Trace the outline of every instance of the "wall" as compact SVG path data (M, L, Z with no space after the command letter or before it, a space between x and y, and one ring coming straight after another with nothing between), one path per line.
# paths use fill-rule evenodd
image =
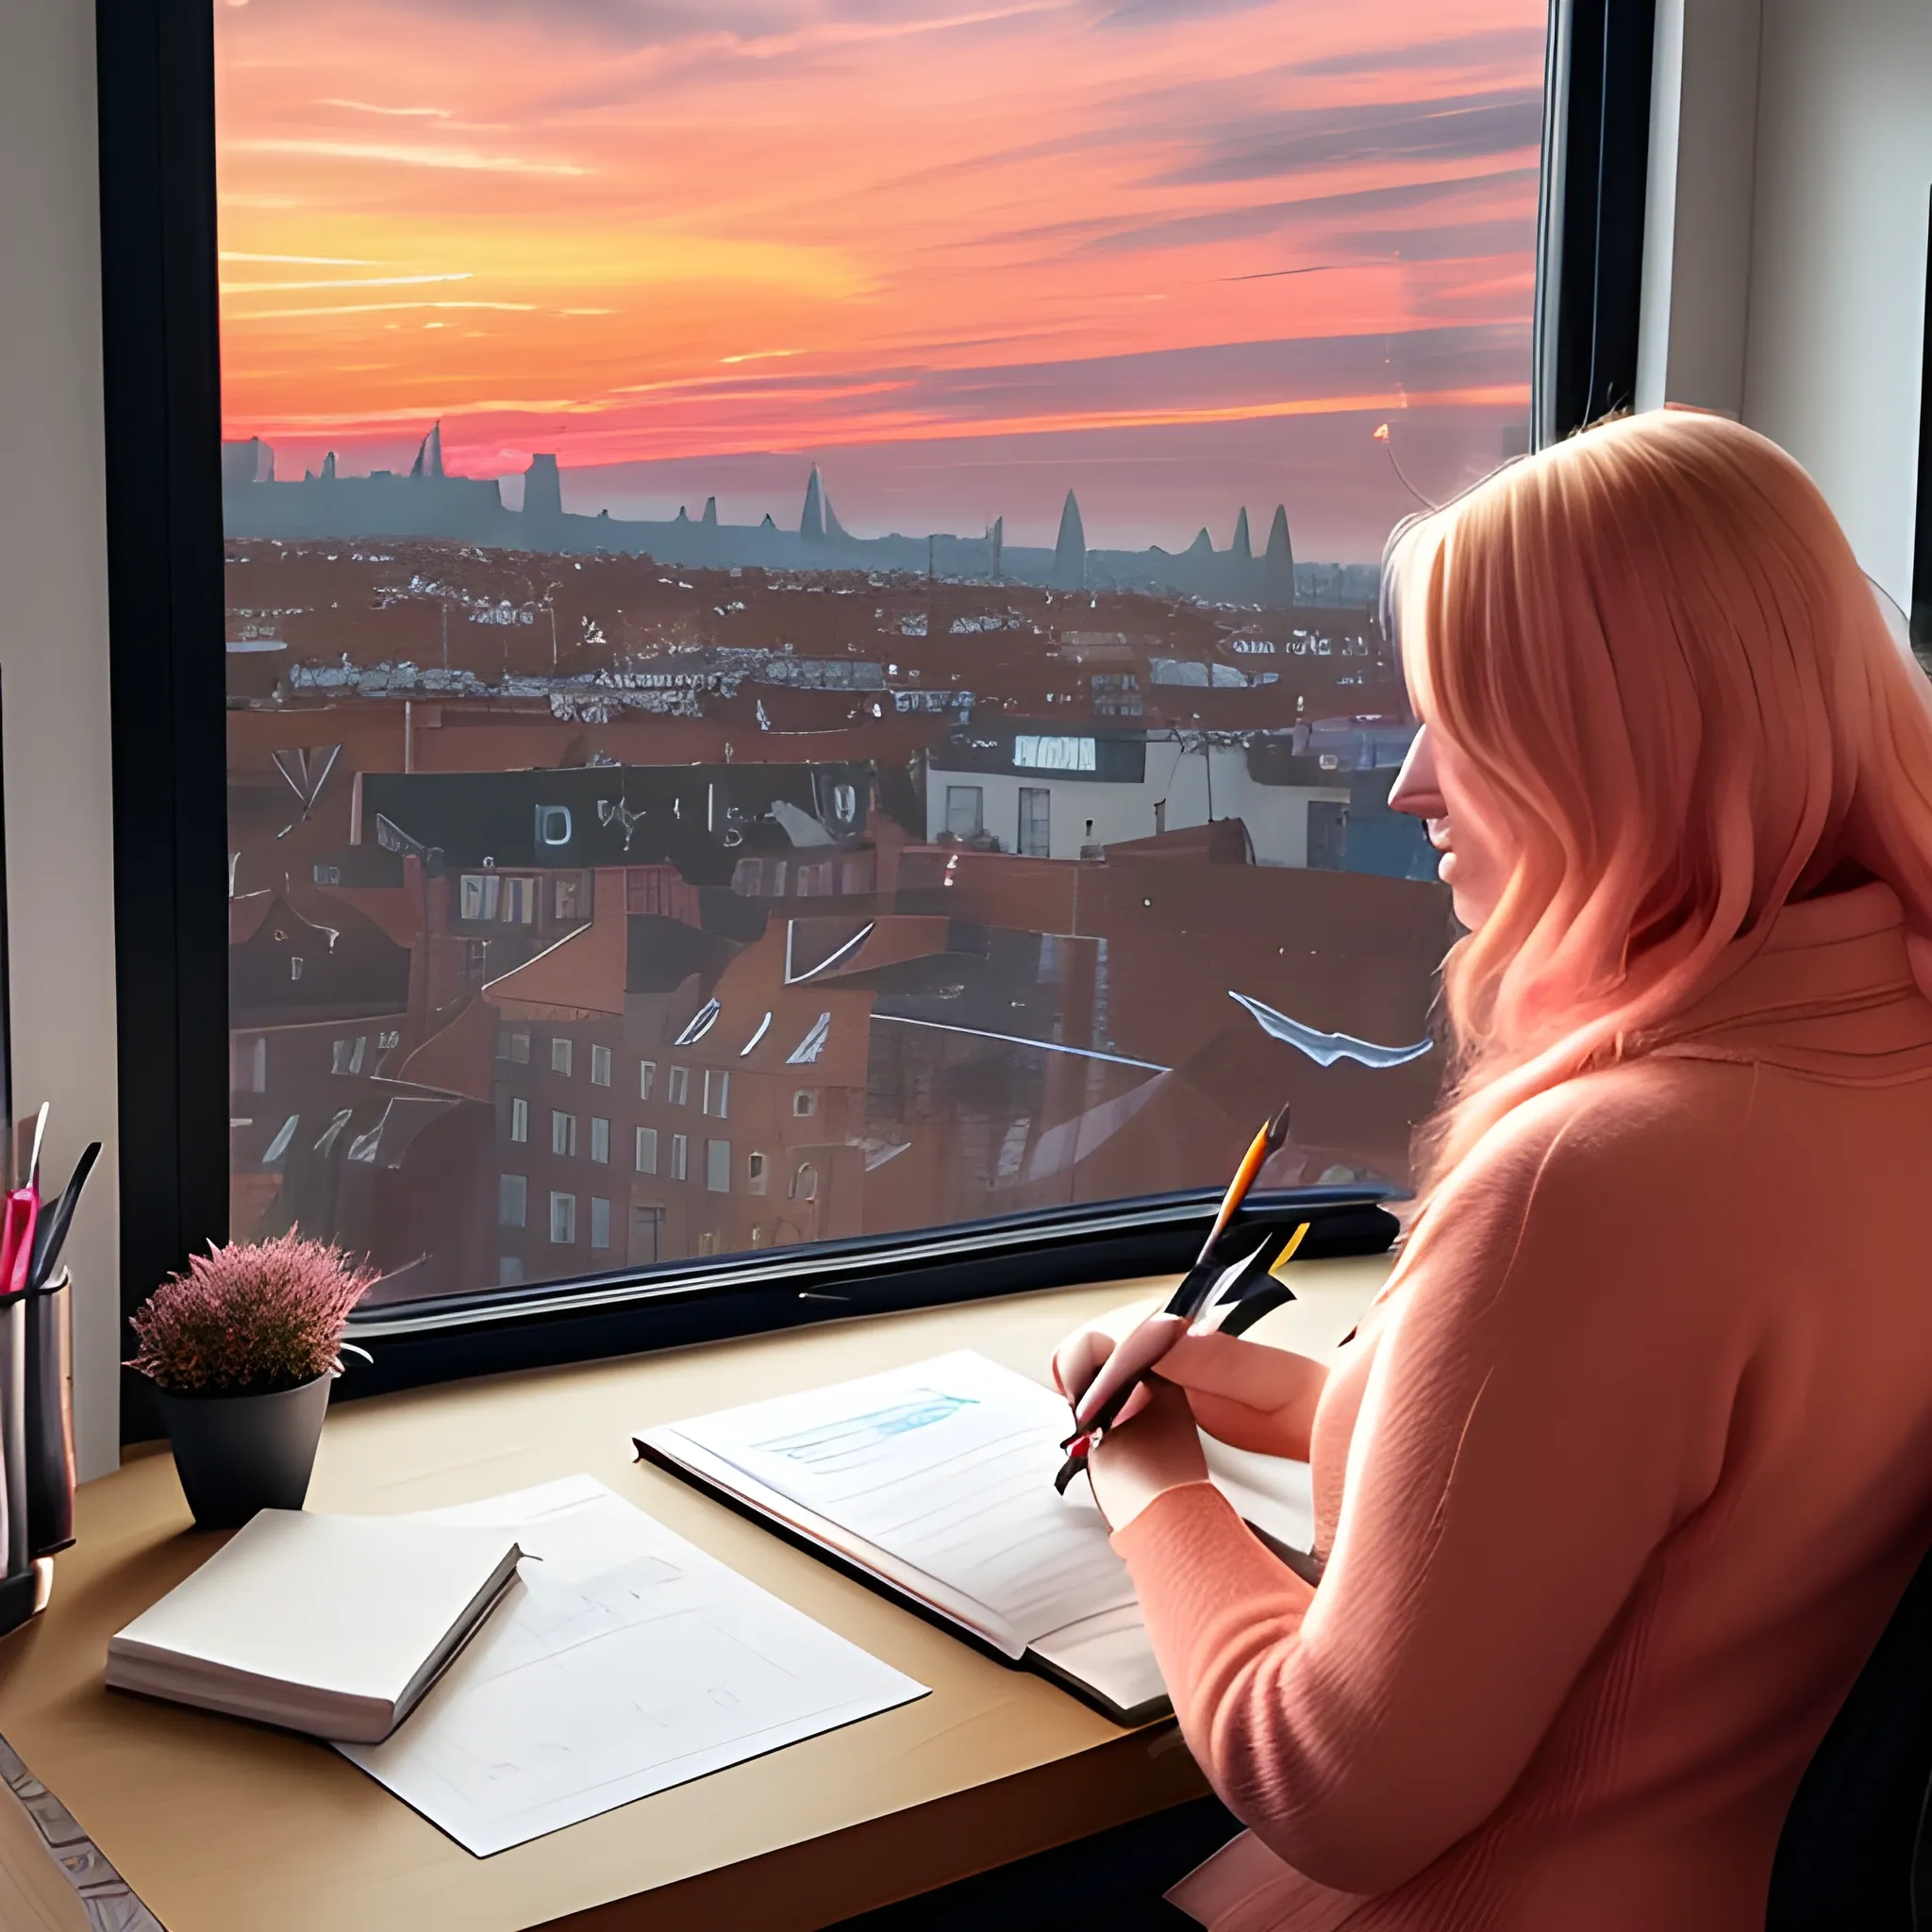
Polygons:
M1759 130L1744 391L1744 418L1796 454L1826 491L1868 573L1902 606L1909 600L1916 486L1928 211L1932 176L1932 6L1914 0L1764 0L1758 117Z
M115 1148L116 1097L109 748L92 8L86 0L8 0L0 8L0 704L4 704L5 791L15 1105L22 1112L48 1098L54 1110L44 1174L58 1185L88 1139L107 1145L66 1252L76 1281L77 1406L83 1474L101 1474L118 1461L118 1273Z
M1911 579L1932 140L1932 6L1911 0L1660 0L1639 404L1647 407L1668 398L1728 409L1791 450L1824 488L1866 570L1900 606L1908 602Z

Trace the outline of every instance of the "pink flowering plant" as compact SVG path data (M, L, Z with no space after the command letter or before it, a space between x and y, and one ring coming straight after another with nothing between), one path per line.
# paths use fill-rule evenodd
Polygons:
M277 1239L252 1244L231 1243L191 1257L188 1272L167 1279L130 1318L139 1347L127 1364L173 1393L255 1393L292 1388L339 1369L347 1316L377 1277L327 1242L304 1239L293 1229Z

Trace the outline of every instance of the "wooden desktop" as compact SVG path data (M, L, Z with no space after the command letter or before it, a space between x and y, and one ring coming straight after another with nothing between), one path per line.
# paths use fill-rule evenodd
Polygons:
M633 1429L969 1347L1038 1376L1058 1339L1085 1319L1161 1286L1151 1282L1064 1290L436 1388L338 1406L327 1424L308 1504L318 1509L387 1512L434 1507L585 1471L758 1583L927 1686L932 1694L907 1707L647 1798L484 1860L473 1857L322 1743L106 1690L101 1678L108 1637L206 1558L213 1540L194 1534L168 1456L150 1451L79 1491L77 1545L58 1558L50 1608L0 1646L0 1736L73 1816L169 1932L419 1932L442 1925L478 1931L817 1927L1189 1799L1206 1788L1172 1722L1125 1732L1041 1678L1000 1665L632 1456ZM1297 1266L1298 1302L1268 1317L1261 1337L1320 1354L1346 1334L1388 1271L1381 1257ZM0 1831L0 1900L47 1891L19 1831ZM58 1897L30 1924L60 1925Z

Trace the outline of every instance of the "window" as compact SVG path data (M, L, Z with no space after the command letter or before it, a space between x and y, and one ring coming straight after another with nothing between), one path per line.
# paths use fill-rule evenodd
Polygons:
M593 1249L608 1249L610 1245L610 1203L608 1199L592 1196L590 1202L590 1246Z
M506 1227L524 1227L526 1222L527 1178L522 1174L503 1174L499 1177L499 1224Z
M550 1195L550 1240L553 1244L572 1244L576 1241L576 1198L574 1193L553 1191Z
M807 0L774 0L758 59L713 59L708 8L602 8L604 41L528 34L524 8L387 0L381 35L329 0L198 1L213 17L228 636L281 648L227 655L227 852L230 1068L229 1222L242 1241L288 1225L386 1256L424 1254L423 1292L466 1296L512 1246L536 1288L583 1270L598 1224L542 1239L551 1185L612 1187L599 1269L744 1247L752 1223L691 1201L756 1191L764 1244L893 1235L1223 1183L1226 1143L1252 1130L1253 1097L1208 1089L1198 1132L1116 1132L1152 1082L1205 1050L1298 1107L1285 1182L1341 1168L1400 1186L1442 1071L1429 1018L1449 916L1423 830L1382 804L1414 729L1376 601L1384 540L1418 498L1445 501L1524 442L1529 408L1546 0L1491 0L1474 35L1414 0L1369 0L1322 16L1280 0L1226 14L1153 4L981 12L935 89L933 33L848 36L834 85L795 30ZM944 193L855 193L852 131L932 162ZM678 230L710 238L691 262L638 246L634 212L675 178ZM525 1238L492 1238L489 1181L513 1158L536 1191ZM894 264L865 303L781 261ZM324 1184L379 1120L380 1186ZM1312 1031L1396 1050L1319 1065L1292 1042ZM608 100L589 119L550 113L594 79ZM665 1196L647 1230L632 1219L631 1187Z
M973 839L980 836L983 829L984 788L976 785L947 785L945 794L945 831L957 839Z
M1018 825L1016 850L1020 855L1043 858L1051 856L1050 820L1051 791L1048 788L1020 787L1018 793Z
M521 1286L526 1278L525 1265L521 1257L513 1256L499 1257L497 1277L498 1286Z

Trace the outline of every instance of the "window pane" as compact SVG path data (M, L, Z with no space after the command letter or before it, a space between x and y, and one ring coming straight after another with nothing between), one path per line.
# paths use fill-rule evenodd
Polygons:
M731 1143L726 1141L712 1139L706 1141L706 1184L708 1191L725 1193L731 1191Z
M1420 497L1441 502L1525 443L1545 5L1491 0L1475 33L1416 1L1020 8L845 32L809 0L768 0L751 57L701 8L597 8L602 39L532 32L519 8L387 0L380 33L330 0L217 6L229 845L233 1233L326 1235L434 1294L561 1278L591 1265L575 1221L587 1157L610 1182L602 1267L850 1237L1222 1182L1257 1121L1291 1097L1295 1133L1268 1181L1399 1180L1441 1074L1429 1015L1450 914L1422 828L1385 805L1414 724L1375 606L1383 541ZM764 1158L734 1175L712 1126Z
M592 1196L590 1202L590 1246L594 1249L608 1249L610 1245L610 1203L608 1199Z

